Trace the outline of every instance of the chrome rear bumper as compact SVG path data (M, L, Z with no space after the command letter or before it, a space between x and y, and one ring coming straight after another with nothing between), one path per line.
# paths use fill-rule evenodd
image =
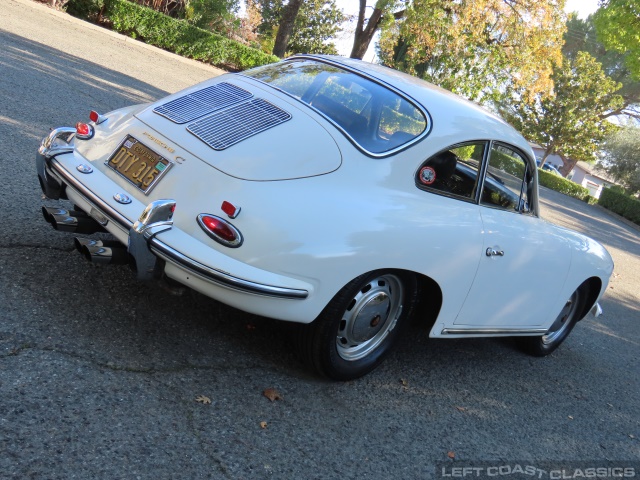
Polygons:
M139 279L146 279L153 275L157 259L173 264L210 283L241 292L284 299L306 299L310 293L306 290L264 284L240 278L201 263L159 240L155 235L172 228L173 200L158 200L150 203L135 222L121 214L103 201L93 192L81 183L56 160L56 156L73 152L73 147L69 141L67 147L56 145L55 149L48 147L55 144L60 137L71 134L69 129L56 129L43 141L36 158L36 163L40 184L45 195L51 199L67 198L65 190L70 187L91 206L91 216L102 216L106 221L105 225L110 222L119 226L121 230L128 233L127 251L135 260Z

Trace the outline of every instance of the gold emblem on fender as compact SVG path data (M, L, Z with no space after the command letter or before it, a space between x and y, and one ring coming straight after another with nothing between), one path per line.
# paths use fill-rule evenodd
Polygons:
M163 142L147 132L143 132L143 136L144 135L152 141L163 148L167 150L171 153L175 153L175 150L167 145L167 144Z

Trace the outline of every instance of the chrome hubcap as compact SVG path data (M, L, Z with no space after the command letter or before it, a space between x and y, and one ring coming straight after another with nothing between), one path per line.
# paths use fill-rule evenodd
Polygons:
M541 337L543 344L550 344L560 338L569 326L573 318L577 314L578 300L578 293L576 290L568 300L555 321L547 333Z
M351 362L362 358L374 351L394 328L401 313L402 309L403 288L400 279L394 275L387 274L377 277L366 284L358 291L343 314L336 339L337 351L342 358Z

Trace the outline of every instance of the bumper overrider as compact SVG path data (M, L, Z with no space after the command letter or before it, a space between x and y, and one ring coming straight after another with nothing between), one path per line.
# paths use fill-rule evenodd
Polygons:
M122 263L123 257L134 266L140 280L149 280L160 271L158 267L164 262L185 270L206 282L239 292L283 299L305 299L310 294L308 290L278 286L247 280L204 264L191 258L160 240L156 235L173 229L173 218L176 202L171 199L163 199L150 202L142 212L137 221L133 222L109 205L77 179L57 160L57 156L74 153L75 128L64 127L53 130L43 139L36 155L37 174L43 193L53 200L69 198L67 188L91 207L87 213L80 210L70 211L53 207L43 207L43 213L46 220L59 230L77 233L92 233L109 229L105 227L110 223L128 234L126 249L120 242L85 239L76 239L76 247L98 263ZM126 250L126 256L118 254L122 250Z

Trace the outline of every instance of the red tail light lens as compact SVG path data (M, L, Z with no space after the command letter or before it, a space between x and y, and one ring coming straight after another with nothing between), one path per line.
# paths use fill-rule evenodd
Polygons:
M85 123L79 122L75 124L76 132L76 138L83 139L88 139L92 138L94 134L94 130L92 126Z
M235 248L239 247L243 243L243 238L239 230L230 223L219 217L208 214L200 214L197 218L200 227L213 239L219 243L228 247Z

